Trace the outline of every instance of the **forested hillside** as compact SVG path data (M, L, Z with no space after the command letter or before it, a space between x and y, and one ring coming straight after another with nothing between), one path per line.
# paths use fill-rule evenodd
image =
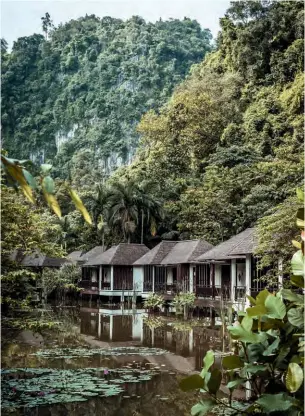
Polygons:
M157 109L168 99L175 85L182 81L193 63L200 62L210 49L211 34L209 30L202 30L198 22L186 18L182 21L174 20L146 23L141 17L133 17L125 22L111 17L99 18L93 15L73 20L54 29L50 18L47 14L42 20L45 36L37 34L19 39L14 43L11 53L7 52L5 42L2 42L2 122L3 145L12 157L30 158L38 162L51 160L57 168L56 175L66 178L85 157L92 169L97 169L100 178L111 171L115 166L129 161L138 143L136 128L141 116L150 109Z
M43 151L46 158L54 158L57 196L63 212L58 240L68 250L80 248L88 249L97 244L109 245L121 241L153 243L162 239L204 238L212 244L217 244L249 226L260 225L260 246L258 251L269 264L279 253L288 259L291 251L290 241L297 232L294 221L297 204L295 189L303 184L303 48L304 2L268 1L233 2L223 19L215 50L202 59L210 48L210 32L201 30L197 22L188 19L148 24L137 16L125 22L109 18L87 17L50 30L46 27L46 39L39 35L17 40L11 53L3 54L3 127L4 145L11 155L26 157ZM68 176L79 192L92 216L94 226L85 225L82 217L64 196L62 179ZM138 136L141 142L131 165L119 168L105 183L103 169L110 156L121 157L125 163L138 142Z
M256 223L262 218L261 242L265 254L272 249L280 250L290 246L290 239L293 235L296 204L295 189L303 181L303 18L303 2L289 2L234 2L221 21L221 32L218 38L217 50L211 54L201 63L192 67L190 75L175 91L168 103L160 111L150 110L142 119L138 129L143 139L134 164L116 173L116 178L131 178L139 183L153 178L160 188L156 196L164 198L166 211L165 228L178 231L170 235L186 238L202 237L215 244Z

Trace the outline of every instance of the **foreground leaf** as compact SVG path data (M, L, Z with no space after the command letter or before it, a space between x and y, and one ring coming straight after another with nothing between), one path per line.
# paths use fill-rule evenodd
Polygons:
M286 314L286 309L285 305L281 299L272 295L270 295L266 298L265 302L265 306L267 310L267 314L270 318L279 319L283 319Z
M209 399L202 401L193 406L191 410L191 415L194 416L202 416L206 414L211 408L215 406L215 402L213 400Z
M232 370L234 369L243 367L243 362L238 355L231 355L231 356L227 356L223 357L222 362L223 367L228 370Z
M277 338L263 353L264 356L268 356L273 354L274 352L278 347L280 342L280 338Z
M228 389L232 390L245 382L245 380L240 378L229 382L226 386Z
M208 350L203 360L203 368L200 375L201 375L204 379L205 375L213 364L214 362L214 353L212 350Z
M90 225L92 225L92 221L90 216L87 210L83 204L80 198L76 192L74 190L70 189L69 188L69 192L72 199L77 209L80 211L84 218L86 222Z
M293 302L298 305L304 305L304 297L305 296L294 293L292 290L286 289L282 289L281 293L284 299L289 300L287 301Z
M304 377L302 368L299 365L295 363L290 363L288 367L288 370L286 376L286 386L289 392L291 393L295 393L301 386L303 382Z
M267 334L262 332L263 333L254 333L247 331L241 326L229 326L228 329L230 333L230 335L236 339L237 339L242 342L251 343L257 343L264 342L267 338Z
M57 201L54 195L47 193L44 191L43 193L46 200L49 206L58 217L61 218L61 210Z
M302 308L293 308L289 310L287 314L288 320L291 324L297 327L303 327L304 325L304 312Z
M220 370L219 369L215 369L211 372L211 376L210 379L207 384L208 390L210 393L215 394L218 392L221 382L222 378L222 374Z
M277 394L264 394L256 401L257 405L258 403L262 409L268 413L270 412L281 411L285 411L291 408L292 406L297 405L297 401L293 398L284 393L281 393Z
M304 276L304 256L301 249L293 255L291 262L291 266L293 274L293 275L298 276Z
M179 388L180 387L182 391L187 391L199 389L203 389L204 387L204 381L202 377L198 374L194 374L181 380L179 384Z

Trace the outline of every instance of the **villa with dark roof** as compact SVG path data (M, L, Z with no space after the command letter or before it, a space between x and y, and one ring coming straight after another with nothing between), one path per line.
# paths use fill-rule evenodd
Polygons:
M143 282L142 297L146 297L149 292L161 293L167 297L170 297L176 293L183 292L196 292L196 287L194 279L196 272L197 257L209 250L214 246L203 240L168 241L164 240L142 257L133 263L134 271L134 275L138 276L138 280ZM207 265L201 265L202 273L208 273Z
M264 288L264 283L256 280L262 275L263 271L259 270L257 266L258 261L254 254L257 242L254 228L249 228L221 243L197 258L197 261L210 266L210 276L206 279L200 282L200 287L199 296L214 298L223 298L235 302L246 298L246 295L256 296L258 292ZM197 275L195 279L200 280L200 275Z
M142 283L135 277L133 271L133 263L150 250L143 244L128 244L122 243L101 253L101 248L96 250L94 249L82 257L88 257L83 266L83 276L80 285L85 289L83 293L92 295L93 294L101 296L116 297L132 296L133 294L140 295L142 288Z

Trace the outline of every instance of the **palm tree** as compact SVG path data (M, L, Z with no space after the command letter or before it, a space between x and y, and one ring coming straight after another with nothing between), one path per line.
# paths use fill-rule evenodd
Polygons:
M109 224L113 226L120 225L124 237L124 241L130 242L131 235L133 234L137 226L139 218L139 214L137 202L137 194L134 186L130 183L116 182L118 183L113 184L109 192L107 205L109 214L108 216L109 220Z
M132 180L125 182L117 182L113 184L108 196L108 200L107 204L109 213L109 224L114 226L116 225L120 225L125 241L130 242L131 238L139 224L139 221L141 217L141 243L143 242L144 224L150 226L152 234L155 234L157 221L161 218L161 203L150 193L152 185L147 182L140 185L135 184Z

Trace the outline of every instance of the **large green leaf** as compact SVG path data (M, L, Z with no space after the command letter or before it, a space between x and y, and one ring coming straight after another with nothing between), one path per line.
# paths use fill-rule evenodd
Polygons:
M304 276L304 256L302 252L302 250L298 250L293 256L291 262L291 266L293 274L293 275L298 276Z
M294 363L290 363L288 367L288 370L286 376L286 387L290 393L295 393L301 386L303 382L304 378L303 371L301 367L298 364Z
M37 188L37 184L36 180L27 170L23 169L22 168L24 176L26 179L26 180L31 187L31 188L35 189Z
M247 309L247 315L250 317L256 317L265 315L267 311L265 306L262 304L261 304L248 308Z
M241 324L241 325L245 330L250 331L251 331L253 324L253 319L249 316L245 316L242 321Z
M203 368L201 372L201 377L205 378L205 375L213 364L214 362L214 353L212 350L208 350L203 360Z
M272 295L270 295L266 298L265 302L265 306L267 310L267 316L271 318L278 319L283 319L286 314L286 309L285 305L281 299Z
M215 401L214 401L211 399L207 399L205 400L200 402L193 406L191 410L191 415L194 416L202 416L206 414L211 408L215 406Z
M52 165L48 164L42 164L41 166L41 170L43 173L47 173L52 169Z
M241 376L246 377L246 373L257 374L255 373L263 372L269 369L267 365L257 365L249 364L245 366L240 373Z
M230 370L243 367L243 362L238 355L230 355L230 356L226 356L222 358L222 364L225 369Z
M252 296L246 295L246 296L250 302L251 305L256 305L256 301Z
M298 287L300 288L304 288L304 277L302 276L293 276L295 275L291 276L290 280L293 285Z
M53 194L55 189L55 185L53 179L49 176L47 176L43 178L42 185L46 192L50 194Z
M222 378L222 374L220 370L216 368L211 372L211 376L207 384L208 390L210 393L215 394L218 392L221 382Z
M265 356L273 355L274 351L278 348L280 342L280 338L276 338L278 339L275 339L273 343L269 345L269 346L263 353L264 357Z
M262 290L264 291L259 292L257 296L256 297L256 305L264 305L265 303L265 301L270 294L270 292L266 289Z
M245 380L240 378L229 382L226 386L228 389L232 390L242 384L245 383Z
M288 321L293 325L297 327L303 327L304 325L304 312L303 308L299 307L295 308L291 308L288 312L287 314L288 318Z
M199 389L203 389L204 387L204 381L202 377L198 374L194 374L181 380L179 384L181 390L186 391L194 390Z
M296 406L298 402L293 398L284 393L280 393L278 394L263 394L256 402L266 413L277 412L289 410L292 406Z
M255 333L247 331L240 325L241 326L229 326L228 329L232 337L242 342L251 343L259 343L264 341L267 339L267 335L264 333Z
M283 298L298 305L304 305L304 297L305 296L294 293L292 290L286 289L282 289L281 292Z
M286 345L285 345L281 347L279 352L274 362L274 367L280 367L282 363L283 363L287 356L290 352L290 347Z

